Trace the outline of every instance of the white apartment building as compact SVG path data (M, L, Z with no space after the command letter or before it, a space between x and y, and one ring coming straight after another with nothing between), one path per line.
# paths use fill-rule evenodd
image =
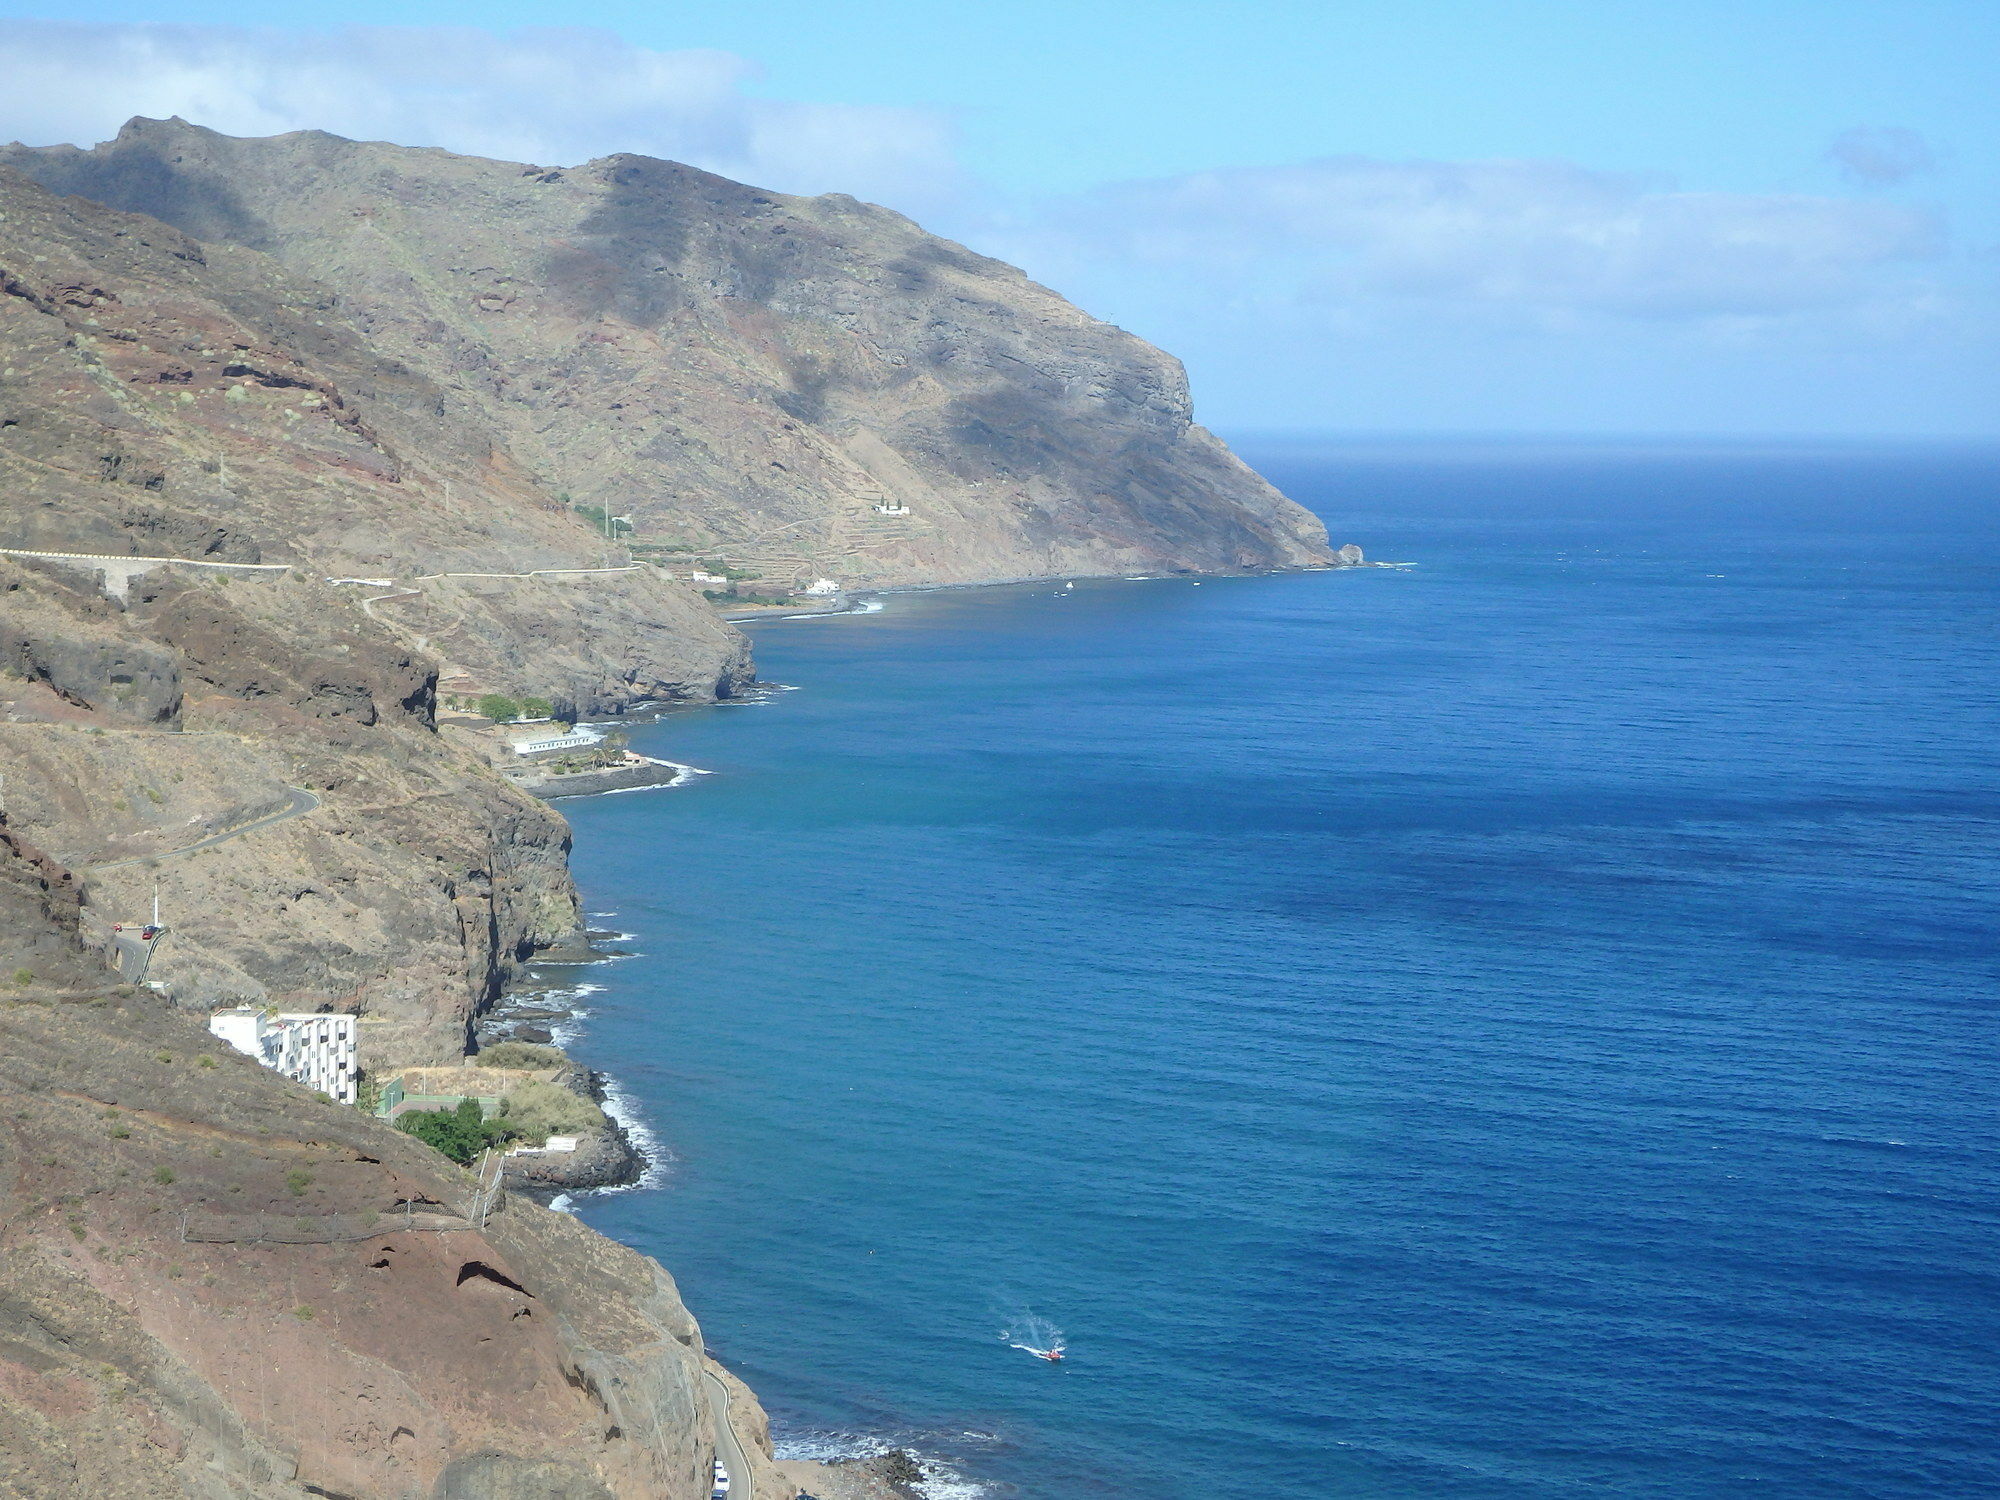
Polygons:
M214 1012L208 1024L211 1032L248 1056L345 1104L356 1103L358 1063L357 1016L345 1013L300 1013L271 1015L250 1005Z

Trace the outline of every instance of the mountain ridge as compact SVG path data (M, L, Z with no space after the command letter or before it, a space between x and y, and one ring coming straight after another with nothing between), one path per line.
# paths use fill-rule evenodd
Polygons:
M0 159L52 188L159 218L203 241L259 250L331 292L345 317L376 347L437 386L450 419L491 431L543 488L631 516L641 537L723 551L790 584L809 571L857 587L1134 571L1242 571L1329 563L1323 526L1249 470L1193 420L1184 373L1171 357L1089 316L1014 268L927 233L899 213L841 195L789 198L672 162L623 153L553 169L308 133L240 140L180 122L136 120L101 147L0 148Z

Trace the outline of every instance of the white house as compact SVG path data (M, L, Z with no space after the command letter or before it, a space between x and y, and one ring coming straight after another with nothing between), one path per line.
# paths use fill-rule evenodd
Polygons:
M243 1006L212 1013L208 1029L244 1054L344 1104L356 1103L358 1063L357 1016L345 1013L300 1013L271 1015L254 1007Z
M840 586L836 581L820 577L801 591L805 596L824 597L836 595L840 592Z

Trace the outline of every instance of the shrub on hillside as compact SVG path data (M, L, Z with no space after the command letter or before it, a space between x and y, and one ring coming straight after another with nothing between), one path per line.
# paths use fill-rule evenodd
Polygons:
M509 1069L542 1070L562 1067L567 1062L566 1055L558 1048L514 1040L503 1040L483 1049L473 1058L476 1065L483 1067Z

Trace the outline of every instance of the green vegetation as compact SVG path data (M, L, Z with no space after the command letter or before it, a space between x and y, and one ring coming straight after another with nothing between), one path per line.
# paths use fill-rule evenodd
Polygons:
M292 1196L303 1196L313 1180L312 1174L301 1168L296 1168L286 1173L286 1186Z
M703 596L713 602L750 606L775 606L786 605L796 602L790 597L729 590L715 590L703 589Z
M11 974L11 982L16 986L25 986L33 982L35 977L32 970L25 968L18 968Z
M698 564L704 571L720 576L733 582L758 578L762 575L755 572L733 568L721 559L703 559Z
M581 1135L602 1129L606 1117L594 1102L558 1085L537 1080L525 1080L514 1087L503 1100L504 1116L500 1128L538 1146L552 1134Z
M459 1164L468 1166L485 1148L508 1138L512 1133L505 1124L483 1121L478 1100L465 1099L452 1111L430 1110L411 1110L398 1117L397 1128L421 1140Z
M473 1060L477 1066L492 1068L540 1070L559 1068L567 1062L566 1056L559 1048L506 1039L480 1051Z
M163 1165L156 1168L153 1173L154 1182L167 1186L176 1180L176 1173L169 1167Z
M546 698L530 695L518 699L499 693L483 695L474 706L479 714L497 723L505 723L520 720L548 719L556 716L554 705Z
M574 506L576 513L590 522L600 533L614 537L628 536L634 533L634 526L623 517L609 516L603 507L585 504Z

